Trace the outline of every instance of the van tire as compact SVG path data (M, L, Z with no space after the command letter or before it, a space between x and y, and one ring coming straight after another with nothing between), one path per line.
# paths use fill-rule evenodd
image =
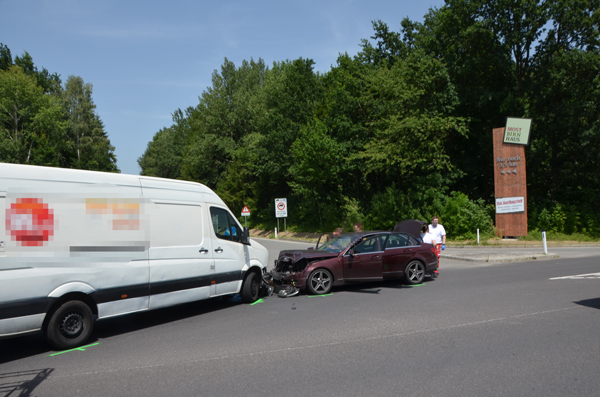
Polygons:
M64 350L77 347L85 343L91 335L93 328L93 315L91 310L88 305L80 301L73 300L65 302L52 313L46 329L46 337L49 343L58 350Z
M260 282L256 273L250 270L246 275L243 283L241 295L243 303L253 303L258 299L260 287Z

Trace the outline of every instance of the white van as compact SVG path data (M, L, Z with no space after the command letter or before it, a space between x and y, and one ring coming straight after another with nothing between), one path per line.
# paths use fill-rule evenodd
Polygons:
M242 228L221 199L210 189L198 183L130 175L0 163L0 261L0 338L23 335L41 330L52 345L60 350L83 345L92 332L94 316L100 319L228 294L241 293L243 302L256 302L268 259L268 252L263 246L248 238L248 228Z

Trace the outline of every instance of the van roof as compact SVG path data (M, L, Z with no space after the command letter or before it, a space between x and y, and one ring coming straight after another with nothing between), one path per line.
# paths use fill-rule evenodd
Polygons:
M18 179L39 180L61 182L70 182L90 184L108 184L122 186L157 188L198 192L212 195L218 198L217 202L222 202L213 190L202 184L195 182L155 177L95 171L29 165L6 163L0 163L0 174L3 179Z

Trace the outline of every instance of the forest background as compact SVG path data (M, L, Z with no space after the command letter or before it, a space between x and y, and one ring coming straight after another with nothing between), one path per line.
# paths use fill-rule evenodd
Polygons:
M215 190L238 216L244 204L252 210L248 226L269 229L276 225L274 199L287 197L289 205L288 228L298 231L330 231L341 224L348 230L355 221L362 221L366 229L389 229L401 219L428 219L437 214L452 238L472 238L477 228L490 236L494 231L494 167L491 129L505 126L506 116L533 118L530 146L526 148L528 195L528 224L532 236L544 228L554 234L578 234L592 238L600 237L600 208L593 203L600 193L600 51L599 44L600 0L447 0L444 6L429 10L422 23L404 19L397 33L380 21L373 21L373 37L363 40L358 55L339 54L337 64L324 74L314 73L312 59L285 60L268 66L260 59L244 61L239 67L227 60L212 75L212 85L200 94L198 105L173 111L173 124L157 132L138 161L143 175L198 181ZM0 45L0 161L118 172L114 153L91 99L91 84L71 75L63 86L58 75L36 69L28 53L13 60L7 47Z

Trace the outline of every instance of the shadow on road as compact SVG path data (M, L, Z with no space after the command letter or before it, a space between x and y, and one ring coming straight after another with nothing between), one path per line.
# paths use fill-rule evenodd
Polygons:
M388 289L388 288L395 289L409 289L415 287L415 286L405 284L403 281L397 280L384 280L386 281L381 281L356 284L352 284L335 287L333 288L333 292L340 291L363 293L378 294L383 288ZM427 276L420 285L435 281Z
M594 299L590 299L579 301L573 302L579 305L586 306L591 308L600 309L600 298L592 298Z
M172 307L136 313L97 321L94 326L94 330L91 337L85 344L92 344L101 339L136 331L170 322L184 319L226 309L241 304L239 299L230 296L188 303ZM52 350L43 337L41 333L20 337L0 340L0 364L24 358L42 354L49 354ZM3 394L4 390L0 388L0 397L15 395L13 394ZM27 394L15 394L18 395L29 395Z
M0 373L0 396L31 396L35 388L50 376L54 369L48 368L47 369L37 370L32 370L4 373Z

